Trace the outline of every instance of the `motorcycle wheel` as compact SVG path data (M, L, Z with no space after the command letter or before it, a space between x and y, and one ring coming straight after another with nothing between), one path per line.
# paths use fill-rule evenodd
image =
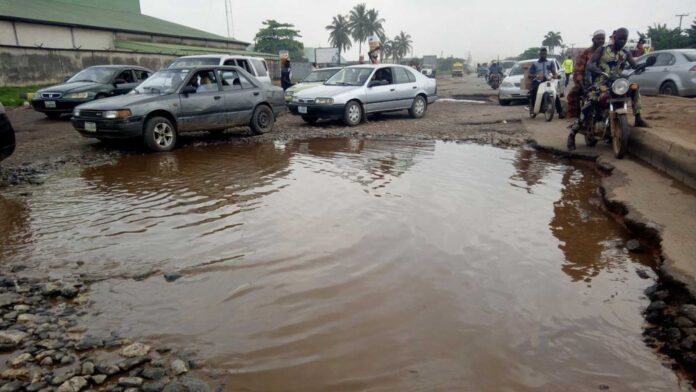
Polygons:
M553 99L550 94L546 94L544 97L544 102L546 106L545 109L544 113L546 121L548 122L552 121L555 113L555 105L553 101Z
M612 122L612 147L616 158L621 159L624 157L628 149L628 145L630 136L630 129L625 115L615 115Z

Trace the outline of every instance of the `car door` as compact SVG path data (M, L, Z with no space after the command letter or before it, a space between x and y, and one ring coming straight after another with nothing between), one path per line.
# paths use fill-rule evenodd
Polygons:
M226 119L225 103L222 92L219 85L217 74L214 69L208 69L195 71L188 77L184 86L196 87L196 92L188 94L180 93L181 119L181 130L188 131L222 129L228 127Z
M135 77L132 69L125 69L118 73L117 73L113 80L114 87L113 94L116 95L121 95L127 93L137 86L139 83Z
M367 85L365 103L365 109L367 113L391 110L395 110L398 104L395 84L393 82L392 67L381 67L374 72ZM379 85L374 85L374 83L382 83Z
M675 58L671 53L662 52L655 54L657 60L653 66L646 69L641 78L642 82L639 82L641 86L641 91L646 94L658 94L660 86L668 73L670 65L674 64Z
M395 97L397 100L395 103L395 108L402 109L406 109L411 107L417 91L416 77L412 75L410 76L406 73L411 72L403 67L394 66L392 70L394 77L396 91Z
M224 97L226 121L231 125L238 125L247 124L250 120L255 105L260 99L261 93L260 89L239 72L236 70L223 69L218 71Z

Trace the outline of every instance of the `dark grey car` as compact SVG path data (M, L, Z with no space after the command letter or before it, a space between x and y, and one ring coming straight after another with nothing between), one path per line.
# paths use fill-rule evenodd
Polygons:
M157 151L170 151L175 147L178 135L183 132L210 131L222 130L236 126L249 126L256 135L272 131L276 116L286 109L282 89L264 84L239 67L227 66L206 66L180 69L168 69L159 71L128 94L92 102L78 106L74 111L72 121L74 127L82 136L103 139L126 138L139 138L151 149Z
M44 88L36 92L32 99L31 104L34 109L52 119L58 119L61 115L71 113L76 106L91 101L127 93L154 73L146 68L129 65L104 65L88 67L71 77L64 83Z

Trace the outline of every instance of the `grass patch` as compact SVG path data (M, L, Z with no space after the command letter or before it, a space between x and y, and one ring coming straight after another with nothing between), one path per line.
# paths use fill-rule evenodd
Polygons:
M21 106L24 101L20 96L21 93L30 92L35 92L39 89L48 86L46 85L31 85L33 86L14 87L0 86L0 102L5 106Z

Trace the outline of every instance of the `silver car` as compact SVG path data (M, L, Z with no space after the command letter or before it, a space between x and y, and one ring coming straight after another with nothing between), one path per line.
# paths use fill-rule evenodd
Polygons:
M528 102L529 98L527 89L522 88L524 76L523 66L527 68L538 60L534 59L532 60L525 60L517 62L510 70L507 75L503 80L498 92L498 100L500 105L506 106L513 102ZM549 61L553 62L561 77L560 82L558 85L560 87L565 85L565 73L561 71L561 69L557 59L549 57ZM558 92L561 97L564 96L564 91L561 87L561 91Z
M437 100L437 87L436 80L425 76L409 67L398 65L357 65L344 68L323 84L297 93L288 105L289 109L292 114L301 116L306 123L313 123L320 119L340 119L350 126L357 126L367 114L405 110L414 118L419 118L424 115L429 105Z
M664 50L652 52L637 59L638 64L644 63L649 56L656 56L656 62L654 66L646 68L644 73L637 75L630 75L629 81L639 83L641 93L647 95L656 95L658 94L680 96L696 96L696 49L675 49L673 50Z

